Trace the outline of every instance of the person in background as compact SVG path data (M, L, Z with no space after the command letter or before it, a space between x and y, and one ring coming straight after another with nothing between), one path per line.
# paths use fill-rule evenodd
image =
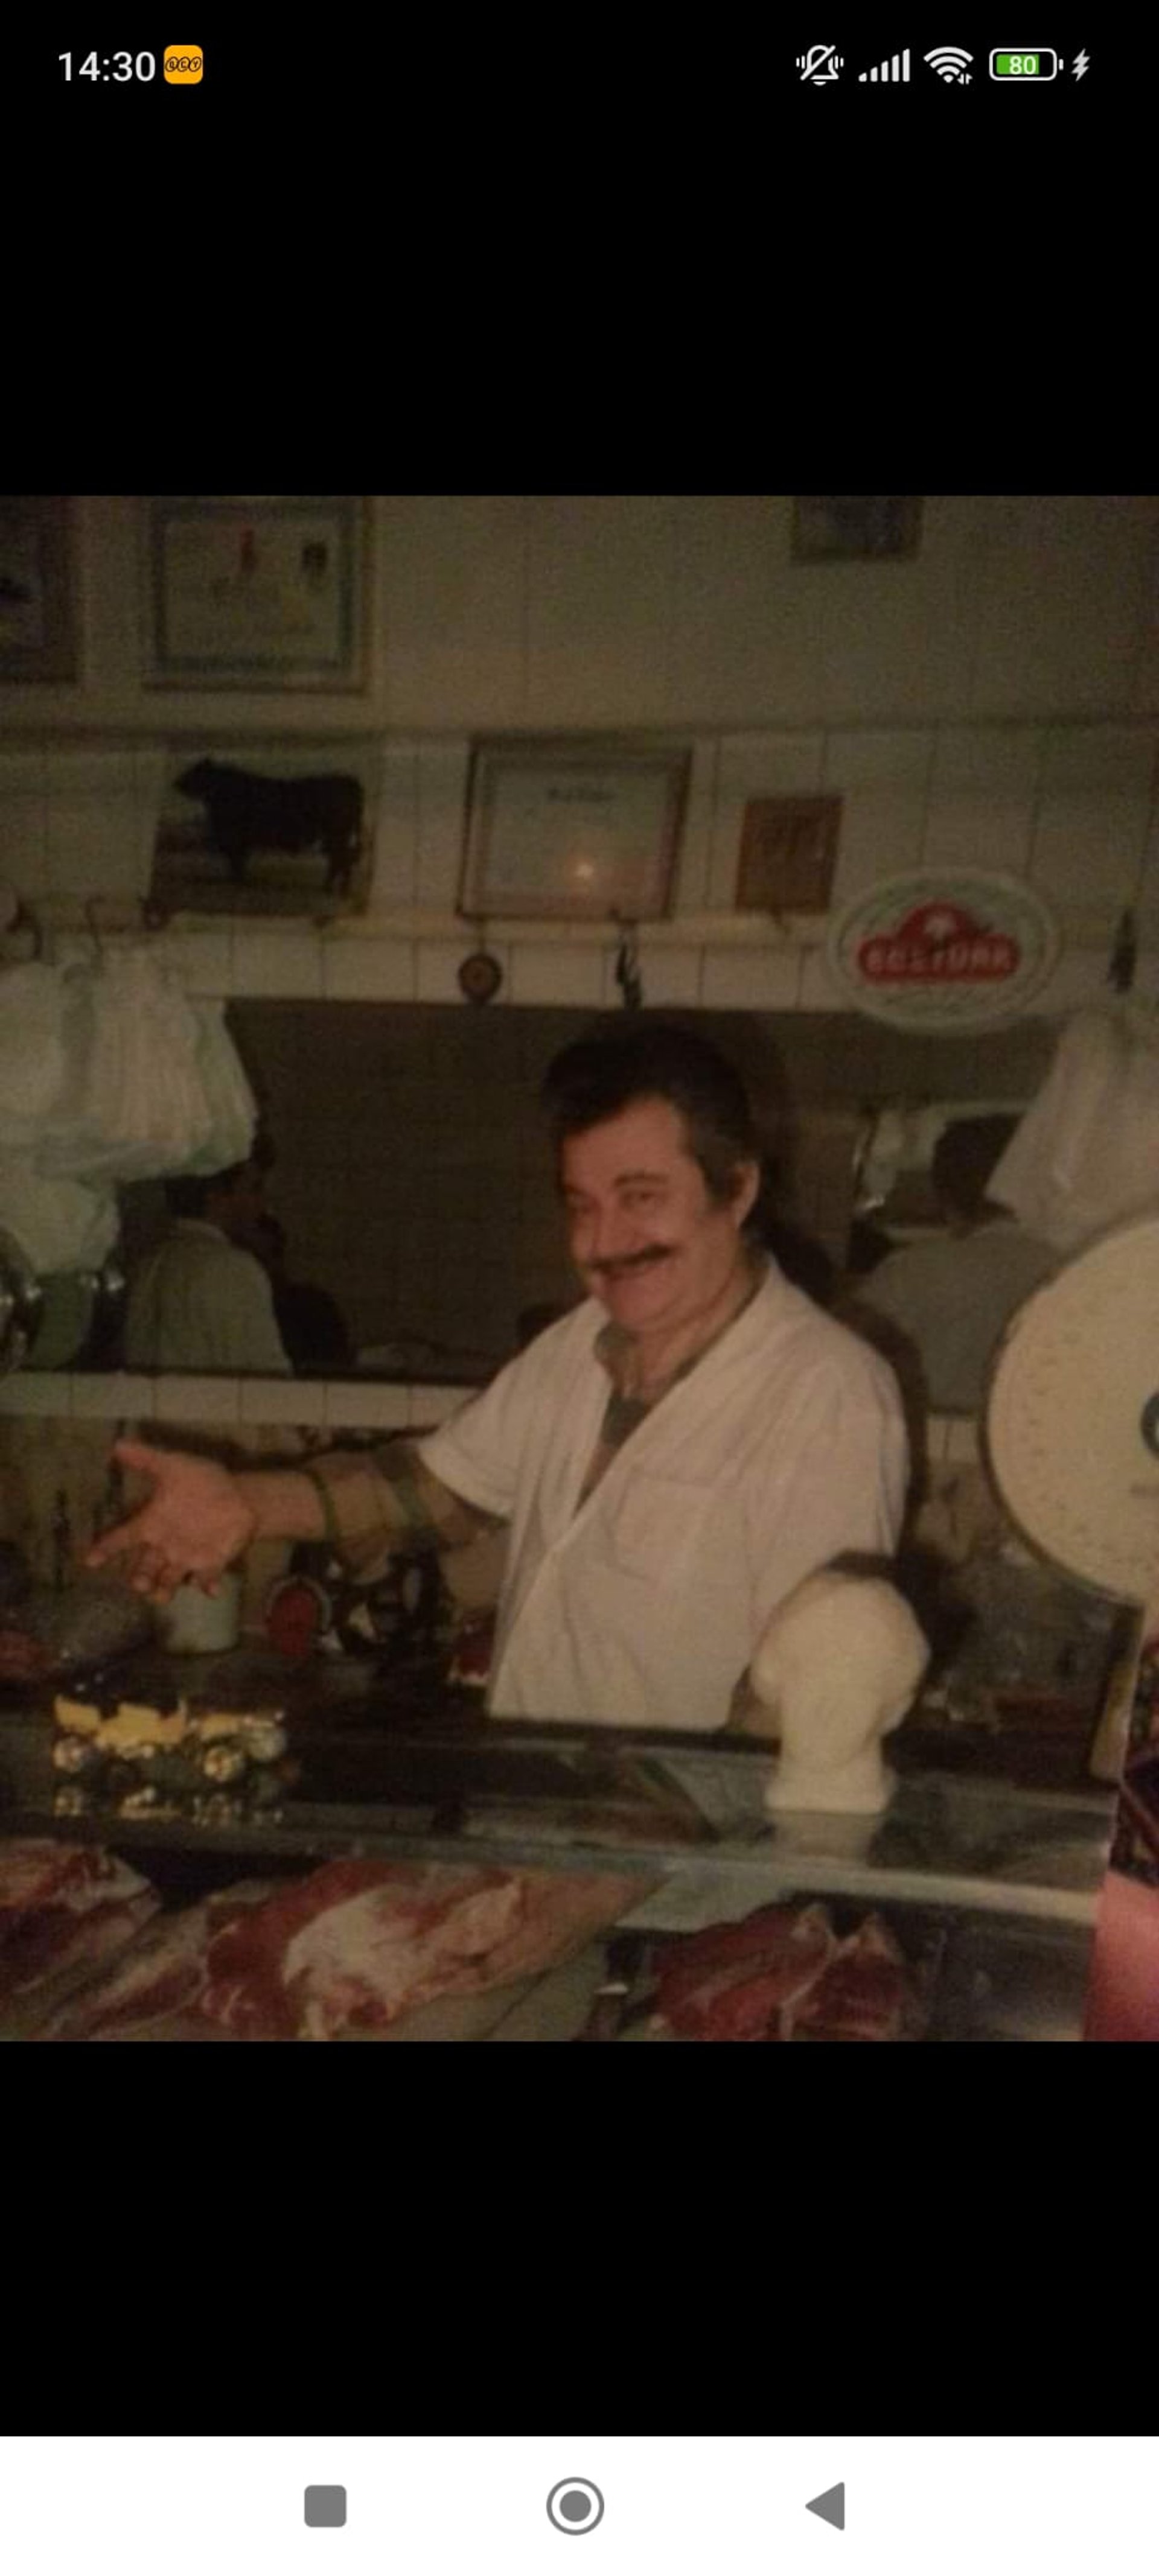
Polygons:
M892 1253L900 1248L895 1238L867 1217L855 1216L851 1220L845 1253L844 1278L847 1289L855 1281L869 1276Z
M209 1176L182 1175L163 1184L171 1223L160 1244L143 1259L130 1282L124 1336L125 1366L150 1370L227 1371L237 1373L290 1374L291 1364L277 1325L270 1279L248 1244L263 1208L264 1174L255 1158Z
M911 1243L887 1255L842 1298L837 1312L891 1358L905 1387L930 1412L980 1410L990 1358L1009 1317L1057 1266L1057 1256L1047 1244L1027 1232L1001 1203L988 1195L988 1183L1019 1121L1014 1115L992 1114L951 1122L939 1137L932 1156L931 1177L945 1231L928 1241Z
M637 1019L566 1047L550 1066L543 1093L570 1253L586 1295L428 1437L353 1455L315 1455L296 1469L235 1476L211 1461L120 1442L119 1462L150 1477L148 1501L89 1551L90 1565L121 1559L137 1589L163 1599L188 1575L208 1589L256 1537L327 1538L352 1570L371 1577L398 1547L464 1547L486 1526L510 1530L488 1697L494 1715L631 1727L719 1730L771 1614L800 1581L848 1549L892 1554L900 1532L908 1461L896 1382L880 1358L788 1281L744 1234L760 1183L759 1147L745 1090L735 1070L698 1032Z
M248 1241L270 1278L277 1328L293 1369L298 1374L342 1374L353 1367L353 1353L342 1312L327 1290L288 1276L286 1264L286 1237L283 1225L271 1211L261 1210Z

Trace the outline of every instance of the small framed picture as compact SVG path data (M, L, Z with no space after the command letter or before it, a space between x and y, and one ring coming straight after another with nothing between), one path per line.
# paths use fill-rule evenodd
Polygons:
M0 680L70 682L79 678L73 525L69 498L0 496Z
M750 799L744 811L736 899L736 909L774 913L822 914L828 911L837 859L842 798L819 796Z
M241 498L151 498L143 504L142 567L145 683L155 687L358 690L366 685L366 504L352 498Z
M372 865L374 819L381 753L375 741L304 741L300 738L236 744L187 739L169 750L155 834L149 901L167 915L177 911L259 916L280 915L325 919L366 909Z
M476 743L470 771L459 912L467 917L645 921L664 917L670 910L691 765L691 750L551 738L514 745L509 741Z
M792 555L797 562L900 559L916 556L920 546L922 502L920 498L889 496L805 496L794 499Z

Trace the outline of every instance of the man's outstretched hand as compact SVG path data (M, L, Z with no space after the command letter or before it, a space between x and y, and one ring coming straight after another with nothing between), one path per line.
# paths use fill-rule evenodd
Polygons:
M148 1500L134 1514L102 1535L89 1550L84 1563L91 1568L113 1563L133 1589L157 1601L166 1602L181 1581L192 1576L206 1592L213 1592L220 1576L252 1539L256 1524L254 1513L229 1471L212 1461L182 1453L154 1449L134 1440L117 1441L112 1454L123 1467L149 1475L154 1482Z

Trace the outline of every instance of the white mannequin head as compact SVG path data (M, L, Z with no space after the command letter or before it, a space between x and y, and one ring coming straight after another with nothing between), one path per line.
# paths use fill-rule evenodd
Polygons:
M751 1680L756 1697L779 1719L781 1757L765 1799L769 1807L873 1813L887 1805L894 1784L879 1754L881 1739L899 1724L913 1700L929 1658L929 1646L913 1613L889 1581L826 1570L806 1578L771 1615L752 1661Z

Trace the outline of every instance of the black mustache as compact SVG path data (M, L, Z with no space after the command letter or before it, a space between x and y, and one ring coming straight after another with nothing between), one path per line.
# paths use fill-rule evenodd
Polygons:
M668 1257L668 1247L655 1247L638 1255L619 1260L609 1260L593 1262L588 1266L598 1275L617 1276L650 1266Z

